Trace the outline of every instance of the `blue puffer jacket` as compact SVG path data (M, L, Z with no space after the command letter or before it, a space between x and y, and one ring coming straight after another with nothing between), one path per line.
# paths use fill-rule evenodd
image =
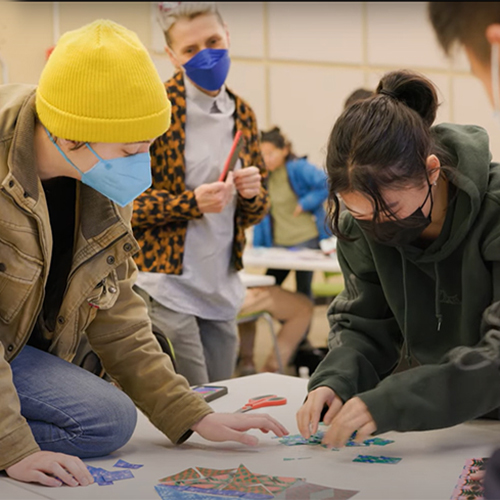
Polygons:
M292 189L298 198L298 202L302 207L304 211L311 212L315 218L320 240L332 236L325 226L326 213L324 207L324 203L328 196L328 185L326 173L312 164L304 157L286 162L287 175ZM253 246L258 247L271 247L274 243L271 214L269 212L260 223L254 226L253 237ZM273 201L271 198L271 206Z

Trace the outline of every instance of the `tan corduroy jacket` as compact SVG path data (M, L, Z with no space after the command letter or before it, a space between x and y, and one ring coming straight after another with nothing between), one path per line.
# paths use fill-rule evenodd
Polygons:
M49 352L68 361L72 361L81 335L86 334L92 347L101 359L105 369L155 425L175 444L190 436L189 428L212 410L200 396L190 391L186 379L174 373L170 359L161 349L152 332L145 302L131 289L138 271L132 257L139 249L130 228L131 205L123 209L89 187L78 182L77 197L77 214L74 254L66 290L54 332L43 332L50 341ZM19 400L11 377L10 362L21 350L28 340L41 309L51 260L52 242L49 216L43 189L35 169L34 134L36 120L34 86L12 84L0 86L0 471L39 450L29 426L21 414ZM54 390L57 391L57 380L53 380Z

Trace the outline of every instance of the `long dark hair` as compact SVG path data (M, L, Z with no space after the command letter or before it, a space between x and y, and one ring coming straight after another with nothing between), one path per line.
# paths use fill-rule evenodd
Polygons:
M275 126L267 131L261 131L260 136L260 142L267 142L273 144L277 148L282 150L288 148L289 152L284 161L288 161L298 158L293 151L291 142L289 141L281 131L279 127Z
M387 73L380 81L373 96L357 101L344 110L334 125L328 141L326 167L329 180L328 220L334 235L341 239L351 240L342 234L339 227L340 205L337 193L357 191L372 201L374 230L382 212L394 221L399 219L383 199L382 190L389 188L393 189L423 185L429 180L425 161L430 154L435 154L442 164L450 161L446 152L434 142L430 129L435 119L439 103L435 87L426 77L411 71L401 70ZM413 221L408 221L401 226L411 225Z

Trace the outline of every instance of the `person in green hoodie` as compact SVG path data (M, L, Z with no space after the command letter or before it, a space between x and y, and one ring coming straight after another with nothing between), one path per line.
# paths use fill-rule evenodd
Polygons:
M342 447L355 431L357 440L392 430L401 432L445 428L488 414L497 416L500 399L500 165L491 162L488 137L484 129L474 125L434 124L438 104L436 89L431 82L418 73L401 70L387 73L380 81L373 96L353 104L336 121L328 141L326 164L329 180L329 215L333 232L338 238L337 252L347 288L332 302L328 312L330 327L329 352L310 378L307 399L297 414L298 429L305 438L316 432L321 418L329 426L322 441L328 446ZM407 370L396 370L401 357L410 365ZM347 209L339 214L340 198Z

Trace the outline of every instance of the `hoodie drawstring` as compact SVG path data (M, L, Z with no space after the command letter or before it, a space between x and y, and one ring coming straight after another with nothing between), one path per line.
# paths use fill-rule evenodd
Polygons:
M440 331L442 322L442 316L440 306L439 293L440 283L440 279L438 267L438 263L436 262L434 263L435 279L435 316L437 320L437 331Z
M405 347L405 358L409 367L411 367L411 357L407 326L408 328L408 304L407 281L407 264L403 249L399 249L402 261L403 284L404 302L404 313L403 336ZM440 280L439 270L437 261L434 263L435 279L435 315L437 322L437 331L440 332L443 317L441 313L440 302L439 298Z
M405 256L403 250L400 249L400 253L402 261L403 282L404 304L404 315L403 332L403 336L405 347L405 358L407 363L410 368L411 366L411 358L409 342L407 331L408 311L408 305L407 282L406 278L407 272L407 265Z

